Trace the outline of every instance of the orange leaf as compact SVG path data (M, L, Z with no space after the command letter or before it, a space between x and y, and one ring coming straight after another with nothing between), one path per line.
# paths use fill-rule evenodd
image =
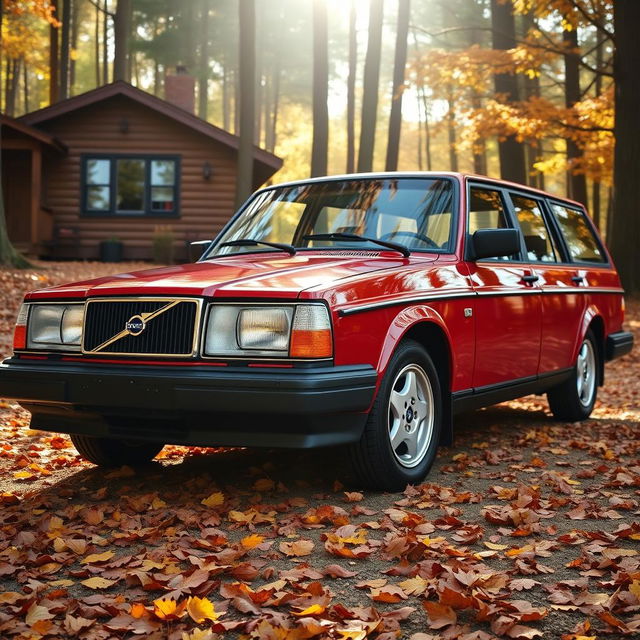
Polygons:
M99 577L93 577L88 579L81 581L81 583L89 588L94 589L103 589L108 588L116 584L117 580L110 580Z
M215 611L213 603L206 598L193 597L189 597L186 604L187 612L193 621L199 624L206 620L215 621L220 616Z
M429 628L438 629L456 623L457 619L455 611L449 606L434 602L426 601L423 604L429 618Z
M223 492L215 492L206 498L200 501L203 505L211 508L219 506L223 504L225 500Z
M281 552L290 557L295 556L295 557L306 556L311 554L315 545L311 540L300 539L293 542L284 541L280 543L279 548Z
M112 551L107 551L100 554L92 554L84 558L79 562L82 564L86 564L100 562L105 562L112 558L116 554Z
M247 549L252 549L259 545L264 541L264 537L260 535L256 534L252 534L243 538L241 541L242 546Z
M157 599L153 601L154 607L154 613L160 620L174 620L179 618L184 614L187 603L185 601L179 604L174 599Z
M293 614L297 616L310 616L322 614L325 611L326 607L320 604L314 604L301 611L293 611Z

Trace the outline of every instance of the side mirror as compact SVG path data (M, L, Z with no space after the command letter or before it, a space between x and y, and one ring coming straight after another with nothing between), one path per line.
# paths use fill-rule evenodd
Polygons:
M507 256L519 253L521 249L520 242L520 234L518 230L514 229L479 229L472 235L472 259L477 260L477 259Z

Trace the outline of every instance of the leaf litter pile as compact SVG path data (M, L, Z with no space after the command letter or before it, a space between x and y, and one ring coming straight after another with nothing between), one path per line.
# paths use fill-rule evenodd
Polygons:
M100 470L79 459L67 436L28 430L28 414L9 400L0 402L0 638L48 638L209 640L217 638L388 640L393 638L487 640L491 638L584 640L640 636L640 360L637 350L607 367L607 380L591 419L578 425L552 421L544 398L530 397L457 418L455 447L443 449L425 483L394 494L359 491L344 474L339 451L292 452L202 449L166 446L156 462L139 469ZM48 263L28 271L0 271L3 298L0 313L1 351L8 355L14 317L24 290L105 274L115 266L92 263ZM640 341L640 303L629 302L626 323Z

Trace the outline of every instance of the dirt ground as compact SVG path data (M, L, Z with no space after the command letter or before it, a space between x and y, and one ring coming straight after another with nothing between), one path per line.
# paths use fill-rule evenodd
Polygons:
M578 425L553 421L544 398L530 397L458 417L454 447L442 449L426 483L395 494L360 491L352 484L341 451L211 450L167 446L157 460L142 469L100 470L79 459L66 436L28 430L29 415L8 399L0 403L0 638L161 638L197 640L225 637L278 639L317 638L389 638L485 640L489 638L559 638L570 640L640 636L640 350L610 364L592 418ZM141 266L88 263L50 263L25 271L0 271L0 353L9 354L13 321L24 290ZM628 303L627 324L640 342L640 302Z

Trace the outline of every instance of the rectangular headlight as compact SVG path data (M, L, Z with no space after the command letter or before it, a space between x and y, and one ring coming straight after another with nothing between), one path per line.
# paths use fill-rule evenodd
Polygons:
M241 349L276 350L283 351L288 350L292 310L288 308L250 308L241 310L238 319L237 328L238 344Z
M332 357L332 341L330 320L326 306L317 304L281 305L236 305L212 304L209 309L204 342L204 354L209 356L230 357L292 357L321 358Z
M61 349L78 350L81 343L84 314L84 304L74 303L70 304L30 304L27 347L34 349Z

